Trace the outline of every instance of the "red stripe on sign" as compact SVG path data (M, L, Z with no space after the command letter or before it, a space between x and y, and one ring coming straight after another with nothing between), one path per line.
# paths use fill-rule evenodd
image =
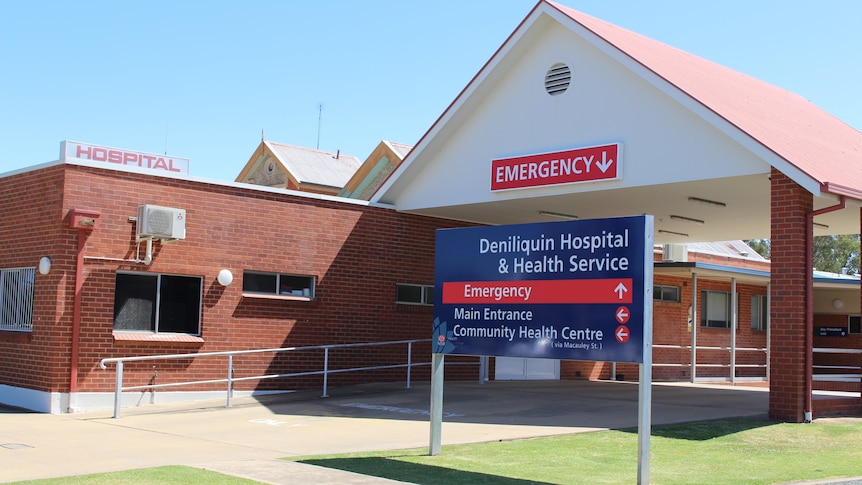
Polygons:
M619 175L619 144L601 146L519 157L493 160L491 175L491 191L500 190L593 181L618 179Z
M616 278L610 279L559 280L473 282L443 282L442 304L598 304L631 303L633 299L632 290L632 278Z

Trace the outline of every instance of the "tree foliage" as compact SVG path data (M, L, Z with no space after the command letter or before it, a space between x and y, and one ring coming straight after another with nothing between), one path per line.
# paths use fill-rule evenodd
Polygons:
M845 267L849 275L858 274L860 269L860 235L838 235L836 236L818 236L814 238L814 253L813 257L814 269L840 274ZM750 247L766 258L770 258L770 239L755 239L745 241Z

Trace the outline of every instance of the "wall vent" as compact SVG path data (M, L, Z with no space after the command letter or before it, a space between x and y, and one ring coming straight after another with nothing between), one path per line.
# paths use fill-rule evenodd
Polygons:
M566 64L560 63L552 65L546 74L545 79L545 88L547 93L553 96L556 96L565 93L571 82L571 70Z
M156 238L172 240L185 239L186 235L185 225L186 219L186 211L183 209L164 207L152 205L143 205L138 207L138 215L136 229L137 238Z

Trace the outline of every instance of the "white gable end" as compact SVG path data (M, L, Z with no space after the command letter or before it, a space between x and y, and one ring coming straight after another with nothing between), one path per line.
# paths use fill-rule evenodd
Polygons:
M769 173L769 166L740 145L718 132L707 122L651 85L645 80L549 16L543 15L514 51L506 53L507 63L496 66L467 97L441 131L415 154L414 165L421 168L409 179L409 190L398 190L396 198L381 200L394 203L403 211L443 205L480 203L515 198L620 189L689 181ZM622 149L620 180L494 192L490 190L492 160L599 145L620 142ZM552 97L545 91L545 75L550 67L561 62L572 68L572 83L565 93Z

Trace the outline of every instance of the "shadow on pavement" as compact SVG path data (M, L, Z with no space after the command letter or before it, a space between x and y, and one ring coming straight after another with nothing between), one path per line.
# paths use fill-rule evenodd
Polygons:
M505 477L412 463L389 459L385 457L367 457L363 458L341 458L300 460L298 463L302 463L357 473L363 475L383 478L415 484L430 485L469 484L474 485L490 484L497 485L542 485L546 483Z

